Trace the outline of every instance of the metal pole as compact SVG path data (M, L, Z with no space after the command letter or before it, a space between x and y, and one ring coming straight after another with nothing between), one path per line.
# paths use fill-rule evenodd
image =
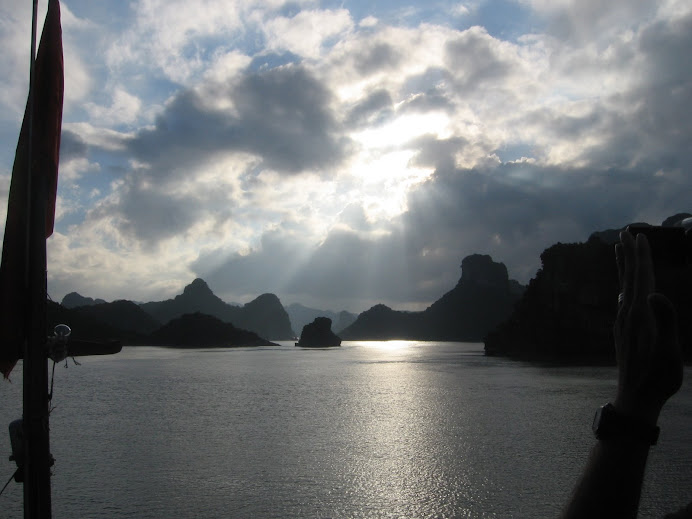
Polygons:
M46 276L45 203L47 187L44 174L32 170L32 143L34 114L37 7L38 0L33 0L31 58L29 97L28 194L27 206L28 218L26 244L28 252L25 279L28 309L24 344L23 397L23 427L25 447L24 474L24 519L50 519L52 515L51 508L50 470L52 463L49 445L48 390L48 374L46 344Z

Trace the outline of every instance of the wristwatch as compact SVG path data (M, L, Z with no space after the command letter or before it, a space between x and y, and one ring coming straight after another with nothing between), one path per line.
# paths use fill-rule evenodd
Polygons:
M660 428L637 418L620 414L611 403L607 403L596 411L592 428L597 439L602 440L607 440L623 438L627 438L637 440L645 443L649 445L656 445L659 436Z

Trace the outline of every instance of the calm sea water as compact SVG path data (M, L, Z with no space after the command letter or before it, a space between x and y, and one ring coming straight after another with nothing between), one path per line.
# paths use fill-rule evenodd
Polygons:
M54 457L53 504L55 518L465 518L556 517L567 498L593 443L590 426L595 408L614 396L615 369L603 367L545 367L482 356L482 344L392 341L388 342L347 342L340 349L308 350L291 346L213 350L178 350L146 347L128 348L116 356L80 358L81 366L56 367L51 433ZM692 500L692 374L687 367L684 387L663 412L660 444L652 449L639 517L658 517ZM12 384L2 383L0 415L4 432L10 421L21 416L21 372L18 368ZM22 487L13 482L0 498L0 517L22 517ZM0 435L2 485L12 472L8 434Z

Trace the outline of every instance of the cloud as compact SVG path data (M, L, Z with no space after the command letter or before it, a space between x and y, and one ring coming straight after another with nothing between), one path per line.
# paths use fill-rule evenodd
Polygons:
M76 291L84 295L103 298L110 301L125 298L137 301L149 301L154 294L162 299L176 295L181 287L181 280L193 280L193 275L187 268L194 257L189 252L173 247L157 250L157 254L143 254L136 243L120 241L118 235L107 220L95 220L87 225L72 229L69 236L56 231L47 243L49 295L58 301L67 293ZM128 254L122 253L127 246Z
M92 102L86 103L85 108L88 112L91 119L97 120L104 125L114 125L129 124L135 122L140 115L142 108L141 100L136 96L130 94L122 88L116 88L111 95L111 105L108 107L103 107Z
M368 96L361 100L351 109L346 118L346 126L361 126L384 120L390 117L393 112L393 101L389 93L385 90L378 90L369 94Z
M165 77L179 83L185 83L203 69L205 61L205 48L197 42L208 38L233 37L243 28L240 14L243 10L241 2L218 0L206 0L200 5L194 2L179 1L143 0L133 4L133 24L111 47L106 56L109 66L118 69L125 67L154 68L161 71Z
M3 0L0 4L0 18L2 22L0 34L0 41L3 51L0 55L0 68L4 71L0 76L0 102L4 109L3 112L10 111L11 116L3 115L3 121L7 119L21 119L27 98L29 79L29 66L31 23L31 4L18 5L10 0Z
M123 296L150 299L175 294L196 275L205 278L216 292L230 300L249 299L266 290L298 301L359 310L381 300L395 307L422 308L457 283L462 257L485 252L508 265L511 275L525 282L535 273L542 250L556 241L582 241L593 231L639 219L658 223L669 214L690 209L684 195L690 191L690 134L692 9L682 1L608 3L525 0L512 12L533 13L536 23L504 23L481 2L459 2L425 20L417 18L429 8L392 11L378 4L371 12L319 9L314 2L167 2L144 0L120 6L117 26L89 20L77 9L65 19L70 28L68 47L79 67L75 102L66 109L61 162L60 224L52 253L51 290L82 290L95 297ZM16 36L10 23L0 34L9 51L0 61L3 71L22 65L12 46ZM19 81L5 77L0 100L5 108L11 97L26 100ZM75 270L74 261L113 273L107 280ZM113 287L130 284L141 295L129 295ZM95 52L82 43L90 35Z
M645 21L651 20L666 2L657 2L650 0L616 0L606 3L601 3L596 0L573 1L567 0L554 1L546 0L526 0L525 2L548 20L548 31L557 36L563 41L575 45L580 45L584 43L603 43L613 38L613 34L624 29L634 28Z
M128 143L129 150L140 161L149 164L148 175L160 177L177 176L228 153L237 152L249 153L261 159L263 167L291 175L307 170L313 171L338 164L343 158L348 145L348 140L339 134L335 118L330 108L330 92L302 66L288 65L266 71L250 72L228 87L224 94L232 110L218 110L208 106L205 100L194 90L185 90L176 96L157 119L155 128L143 130Z
M463 91L471 85L476 88L482 87L491 83L504 84L504 79L513 71L515 60L511 51L513 45L502 42L490 36L485 29L476 26L464 31L456 38L446 44L447 59L450 71L458 71L459 87Z
M366 76L371 74L376 71L379 72L384 69L396 67L403 57L399 51L395 46L388 43L381 42L376 44L372 47L364 50L362 54L356 58L356 68L360 74Z
M369 28L374 27L379 23L376 17L372 16L366 16L366 17L361 20L360 19L359 25L360 27L365 28Z
M347 33L354 27L349 13L346 9L333 10L318 10L302 11L291 18L281 16L268 20L263 29L267 38L267 50L274 51L288 51L302 57L315 59L321 55L325 44Z

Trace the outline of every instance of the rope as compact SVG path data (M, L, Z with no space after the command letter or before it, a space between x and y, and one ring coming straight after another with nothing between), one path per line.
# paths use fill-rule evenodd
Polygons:
M56 408L52 406L53 391L54 385L55 368L57 362L53 361L51 379L50 387L50 391L48 395L49 413L49 414Z
M17 469L6 483L0 492L0 496L2 495L9 484L15 477L19 469Z

